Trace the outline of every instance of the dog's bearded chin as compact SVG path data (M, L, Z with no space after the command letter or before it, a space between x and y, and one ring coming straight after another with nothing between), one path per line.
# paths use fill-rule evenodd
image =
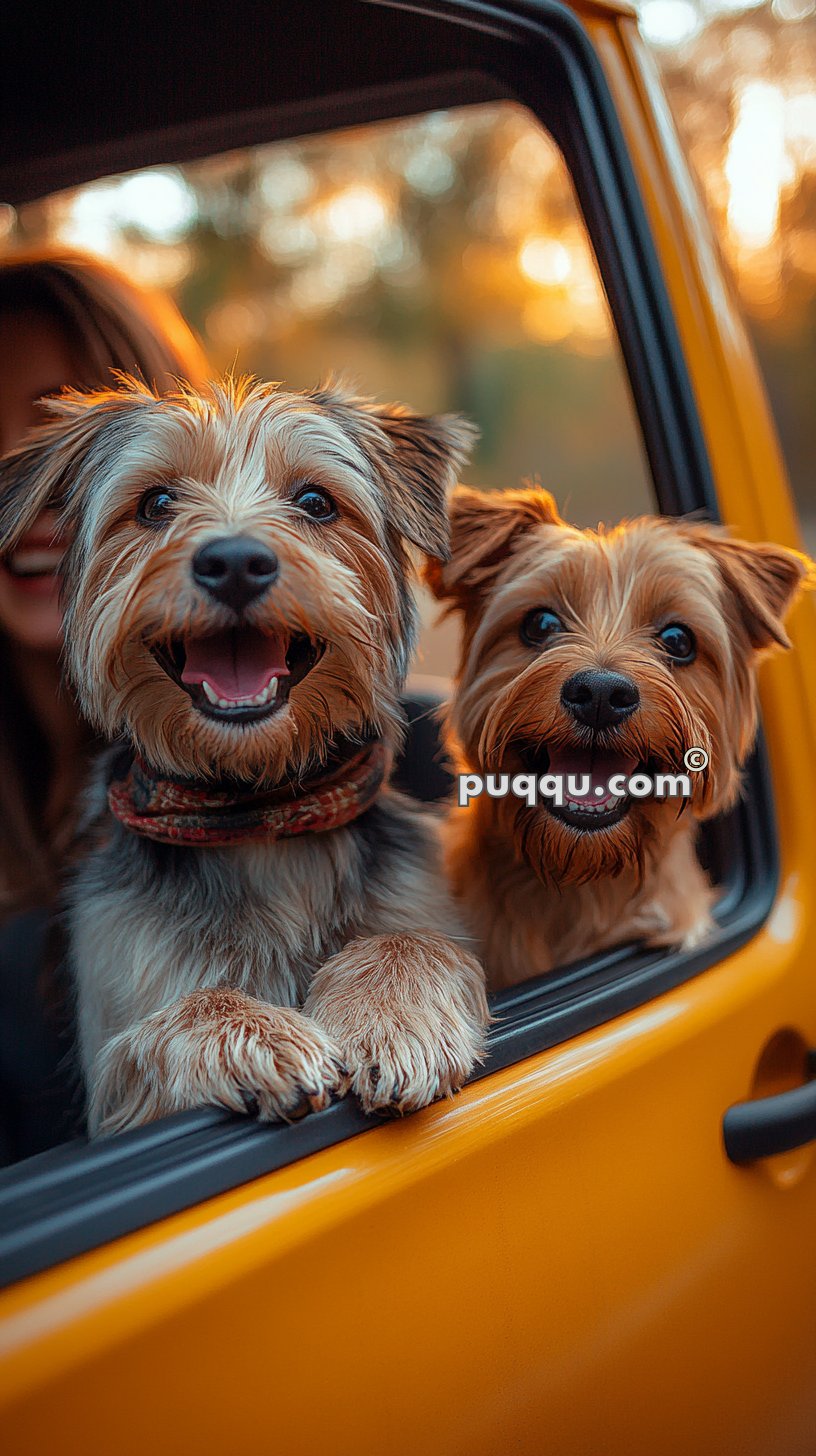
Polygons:
M589 833L611 828L625 816L630 806L629 796L609 793L608 782L618 774L629 778L639 766L635 757L601 748L573 746L559 748L552 746L536 754L535 773L561 776L565 786L565 801L562 807L547 798L540 800L549 814L574 828ZM567 787L567 778L572 778L583 792L573 794Z
M159 665L189 696L195 708L204 715L217 721L248 723L257 722L279 711L287 701L292 688L305 677L324 650L302 633L264 632L255 627L243 626L221 630L201 637L179 637L151 649Z

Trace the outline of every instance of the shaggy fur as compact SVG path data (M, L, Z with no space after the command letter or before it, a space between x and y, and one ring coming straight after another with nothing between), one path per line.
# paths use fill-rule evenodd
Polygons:
M708 771L692 776L692 800L628 799L618 820L597 828L575 827L542 803L530 809L518 797L476 798L449 818L447 856L455 890L483 944L489 985L507 986L613 944L641 938L652 944L695 944L709 931L714 894L695 853L696 824L732 808L740 793L741 772L757 730L756 665L769 648L789 646L782 620L813 569L805 557L778 546L731 540L716 526L649 517L597 532L574 529L560 518L551 495L536 488L487 495L459 487L452 500L452 556L447 564L432 563L427 574L437 597L462 616L463 632L460 668L448 720L452 750L462 771L489 773L548 770L550 759L568 756L590 767L595 755L614 753L651 772L682 772L685 749L700 746L711 756ZM625 721L597 729L577 723L562 701L562 688L576 673L600 670L621 674L639 691L639 704ZM696 656L687 664L672 660L658 634L670 624L686 625L696 638ZM534 608L555 612L562 628L538 646L525 642L521 626Z
M378 734L392 752L401 735L400 690L416 633L407 545L442 559L448 550L445 496L470 443L471 428L457 418L423 418L398 407L374 407L332 386L301 396L274 386L230 382L162 398L130 380L119 389L92 395L68 393L49 406L52 417L0 466L0 546L10 550L44 506L58 504L69 545L64 565L65 654L68 673L87 716L112 740L121 737L159 774L199 782L286 785L318 777L337 751ZM136 837L108 814L104 767L89 810L97 846L84 861L72 894L71 939L91 1131L112 1131L208 1102L241 1109L249 1102L266 1118L293 1118L351 1087L367 1109L412 1110L458 1088L482 1053L487 1012L481 968L460 942L461 928L443 883L432 828L418 809L387 788L357 821L327 832L220 848L186 848ZM226 635L240 656L249 642L286 645L279 697L251 721L239 712L216 713L172 668ZM202 546L231 537L249 539L277 557L278 576L250 602L235 608L210 594L194 575L192 561ZM328 492L334 513L315 520L299 503L305 489ZM145 502L158 487L167 492L157 520L145 519Z

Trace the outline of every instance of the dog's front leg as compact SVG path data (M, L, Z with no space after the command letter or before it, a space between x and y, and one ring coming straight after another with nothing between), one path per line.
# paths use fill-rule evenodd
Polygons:
M385 934L356 939L325 963L313 980L304 1009L337 1043L349 1074L348 1084L367 1111L411 1112L457 1090L482 1058L489 1015L482 969L473 956L443 933L427 932Z
M678 947L686 951L694 950L709 938L715 927L713 910L718 895L697 858L693 826L679 829L646 882L633 908L635 915L634 937L641 938L651 947Z
M228 986L194 992L153 1013L105 1043L94 1061L89 1090L89 1129L91 1134L112 1133L179 1111L215 1104L240 1112L254 1107L263 1121L294 1120L308 1111L325 1109L339 1089L343 1072L338 1051L325 1031L294 1009L267 1004Z

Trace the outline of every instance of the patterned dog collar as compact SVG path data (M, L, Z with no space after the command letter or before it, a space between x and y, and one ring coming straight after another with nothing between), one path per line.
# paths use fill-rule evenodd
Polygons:
M261 789L232 785L227 789L213 785L190 783L160 777L139 759L135 759L124 777L113 781L108 787L108 802L113 815L132 832L153 840L187 846L225 846L253 840L274 840L314 832L324 832L349 824L370 807L382 787L390 767L390 754L380 739L368 743L321 777L290 788Z

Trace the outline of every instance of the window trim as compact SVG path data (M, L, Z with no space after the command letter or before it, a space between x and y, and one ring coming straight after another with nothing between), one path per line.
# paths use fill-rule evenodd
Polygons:
M606 287L661 509L669 514L701 509L716 518L716 500L706 449L676 326L634 174L600 62L579 19L556 0L509 0L504 6L452 0L405 5L389 0L359 0L382 10L410 10L417 23L445 21L460 28L463 68L408 84L386 85L240 118L239 124L218 119L195 132L194 154L426 110L476 101L516 99L542 121L564 152ZM292 1127L267 1126L214 1109L185 1113L96 1144L64 1145L0 1172L0 1285L21 1279L379 1125L347 1100ZM767 917L775 897L779 870L768 764L761 742L747 774L749 791L735 816L743 852L726 885L716 937L694 952L646 952L625 946L522 984L492 998L501 1019L491 1032L488 1062L476 1075L481 1078L617 1017L697 975L746 943ZM143 137L117 143L115 167L138 166L147 154L157 161L179 142L175 159L192 154L175 128L162 136L159 154ZM490 65L487 69L477 43L487 33L491 39ZM49 185L68 185L64 174L47 162ZM65 166L86 169L77 153ZM541 70L547 70L547 95L542 95ZM473 42L474 65L464 53Z

